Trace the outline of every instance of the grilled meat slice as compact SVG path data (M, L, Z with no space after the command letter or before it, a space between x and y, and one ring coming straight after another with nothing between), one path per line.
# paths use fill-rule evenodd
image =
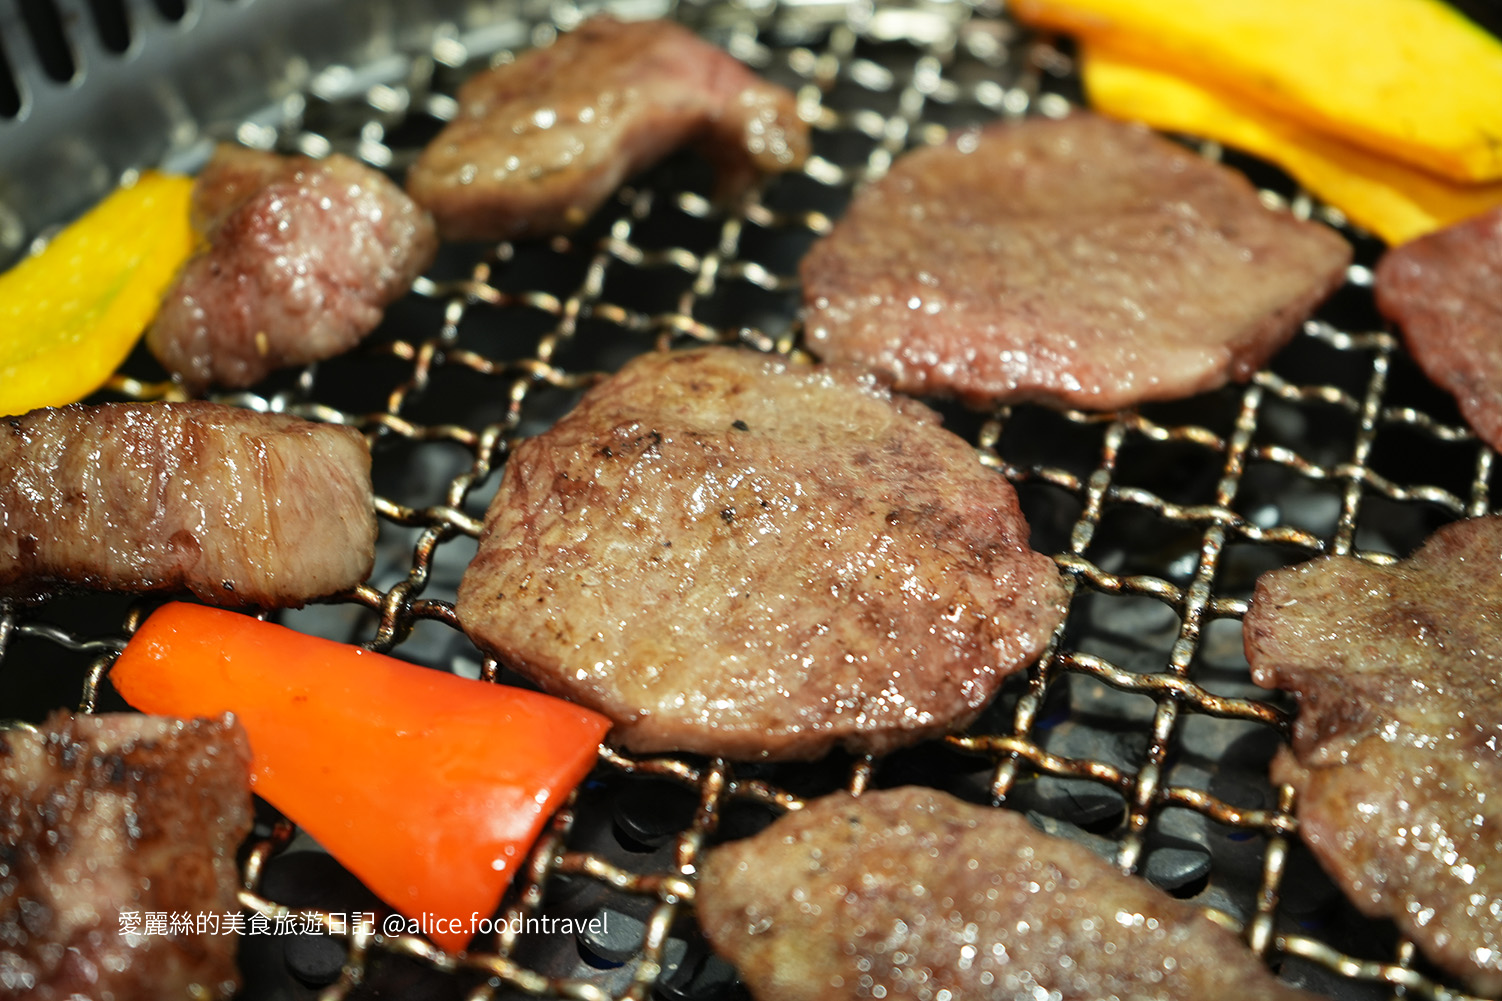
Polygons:
M407 191L437 218L440 234L450 240L512 239L566 232L576 228L627 178L692 140L715 162L725 191L740 189L760 172L780 172L800 167L808 152L808 127L798 118L792 93L761 80L745 66L680 25L665 21L623 22L599 15L545 48L529 51L468 81L458 92L459 114L425 149L407 176Z
M1053 562L1028 548L1028 529L1012 488L920 404L895 398L865 377L734 349L715 348L642 356L593 391L553 429L518 446L488 512L478 554L461 581L456 612L476 643L549 690L604 712L615 721L614 737L635 750L687 750L734 757L813 758L838 745L875 753L964 726L980 712L1008 674L1034 661L1063 615L1063 587Z
M1273 779L1298 789L1297 811L1302 839L1357 906L1368 915L1390 917L1436 963L1487 996L1502 989L1502 804L1502 520L1493 516L1442 527L1414 556L1384 568L1339 555L1263 575L1244 623L1246 649L1256 683L1293 691L1300 703L1291 743L1273 762Z
M167 293L146 339L149 349L174 378L196 393L211 384L250 387L277 368L306 364L339 355L356 345L379 324L386 306L409 290L414 279L431 263L438 247L433 222L396 184L377 171L339 154L319 160L299 156L285 157L224 144L194 183L194 226L206 239L206 248L190 258Z
M882 179L861 190L832 232L813 246L801 265L809 348L827 360L857 364L883 376L904 392L956 396L975 408L1022 400L1098 410L1181 397L1246 379L1295 333L1303 318L1341 282L1352 251L1332 229L1264 208L1246 179L1142 129L1079 112L1063 120L1033 119L964 131L944 144L908 153Z
M228 605L294 606L356 586L372 570L376 532L368 448L362 436L351 429L204 402L50 407L0 421L0 577L0 594L37 598L59 584L132 591L187 590L203 600Z
M0 998L47 1001L87 997L120 1001L228 997L240 982L234 959L238 940L223 916L240 914L235 850L251 829L250 751L242 729L230 717L184 721L130 714L73 717L59 711L37 732L0 732L0 918Z
M1176 900L1142 880L1127 877L1080 845L1039 833L1018 813L974 805L933 790L911 787L824 798L785 816L757 836L722 846L708 855L695 902L700 923L714 948L734 964L758 1001L833 1001L844 998L1057 999L1061 1001L1094 1001L1105 998L1199 1001L1214 997L1292 1001L1313 997L1280 984L1240 941L1187 902Z
M1423 237L1387 252L1376 269L1375 292L1378 310L1401 327L1409 350L1431 379L1454 396L1465 419L1487 444L1502 450L1502 209L1498 209Z

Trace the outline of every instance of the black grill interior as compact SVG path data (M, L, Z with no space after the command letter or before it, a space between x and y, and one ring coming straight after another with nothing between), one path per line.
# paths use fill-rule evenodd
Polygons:
M246 858L246 904L268 927L241 940L246 998L414 997L740 998L745 991L695 932L691 904L697 859L717 842L754 833L792 804L834 790L921 783L1031 814L1041 826L1084 842L1167 891L1221 911L1287 980L1336 998L1459 997L1384 923L1360 918L1299 845L1286 793L1268 785L1265 766L1286 733L1292 703L1250 684L1238 625L1258 573L1327 552L1385 560L1408 552L1442 522L1490 510L1494 455L1467 431L1449 399L1429 385L1373 311L1368 281L1381 245L1347 229L1358 255L1349 280L1290 347L1247 385L1114 414L1061 413L1025 405L980 415L936 400L948 426L975 444L979 460L1017 484L1039 550L1055 555L1073 590L1070 615L1040 667L1014 679L968 734L870 760L839 754L810 765L752 764L611 752L552 824L505 903L502 918L608 916L608 935L492 937L454 961L417 938L310 932L340 913L380 911L380 903L307 839L265 807ZM519 683L460 633L450 603L512 443L550 425L591 381L641 352L716 341L783 353L800 351L798 260L864 182L908 148L941 140L949 129L1002 115L1061 114L1079 97L1068 45L1027 35L991 3L771 4L628 4L625 14L676 16L798 95L815 130L815 157L803 173L771 180L735 206L712 203L709 166L687 151L634 179L576 235L536 243L446 246L432 269L358 352L218 399L358 426L373 444L381 535L376 574L348 598L277 616L286 624L461 674ZM315 154L337 149L399 175L452 112L454 87L512 46L544 43L588 12L562 4L518 7L511 27L434 32L426 44L313 74L276 119L204 121L202 135ZM54 707L121 708L103 677L117 648L153 602L84 594L0 613L0 714L34 722ZM1273 167L1206 145L1298 214L1336 220ZM52 3L21 4L49 75L67 80L66 42ZM139 350L100 399L157 398L169 391L153 361ZM90 2L106 49L126 49L133 24L119 3ZM21 106L12 75L0 61L0 117Z

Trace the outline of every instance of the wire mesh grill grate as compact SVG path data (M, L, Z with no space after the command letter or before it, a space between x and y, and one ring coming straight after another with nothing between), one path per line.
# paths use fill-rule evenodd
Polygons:
M246 861L244 904L271 919L299 910L334 932L348 956L324 997L357 996L391 964L441 973L440 997L551 996L587 999L742 996L705 969L691 914L697 862L704 849L823 792L916 781L1024 810L1111 855L1117 863L1216 910L1288 978L1339 997L1459 997L1385 927L1339 903L1298 844L1290 792L1267 786L1265 762L1288 730L1289 703L1249 683L1238 626L1257 573L1324 552L1383 561L1408 551L1445 520L1489 511L1494 458L1420 375L1372 311L1369 283L1378 245L1347 230L1358 250L1348 284L1253 382L1187 401L1103 415L1014 407L983 416L945 407L945 423L974 442L979 459L1016 483L1040 550L1055 554L1072 590L1070 613L1039 668L1017 678L967 735L873 760L836 755L813 766L772 766L606 751L596 775L552 822L506 901L505 920L602 907L633 924L623 954L506 931L454 960L417 937L335 927L335 911L294 907L267 880L297 838L289 824L274 824ZM283 615L288 624L476 677L503 678L502 666L480 658L458 628L451 602L512 443L551 424L590 383L638 352L712 341L783 353L799 352L797 261L864 181L881 175L904 150L997 115L1061 114L1078 98L1068 50L1024 35L993 5L764 3L627 8L628 14L677 16L797 95L815 130L815 155L803 173L772 180L729 208L710 201L708 165L684 153L637 179L576 235L533 244L450 247L361 351L219 400L359 427L372 442L382 535L376 574L347 600ZM318 74L277 121L216 123L217 134L284 151L345 152L399 175L455 108L453 89L478 67L575 25L587 12L558 4L527 7L507 32L440 33L431 48ZM6 608L0 618L0 670L9 703L62 704L108 709L107 666L149 606L109 597ZM1201 151L1247 170L1273 203L1342 223L1267 167L1206 145ZM169 391L148 359L137 355L110 387L114 394L150 400ZM621 836L623 803L664 803L649 837ZM70 667L43 684L20 680L41 661ZM1154 869L1164 851L1180 863L1178 877Z

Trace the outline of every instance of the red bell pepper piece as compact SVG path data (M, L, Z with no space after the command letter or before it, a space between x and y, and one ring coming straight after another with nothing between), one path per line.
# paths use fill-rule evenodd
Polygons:
M113 684L130 704L145 712L190 718L233 712L249 734L255 791L299 825L395 910L422 923L437 946L454 953L471 938L472 918L489 918L547 818L592 766L609 720L596 713L544 694L461 678L219 609L175 602L161 608L143 624L109 673Z

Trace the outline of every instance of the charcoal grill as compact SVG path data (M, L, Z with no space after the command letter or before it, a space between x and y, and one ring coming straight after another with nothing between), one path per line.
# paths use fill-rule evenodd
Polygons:
M816 764L772 765L604 751L600 767L546 829L499 917L607 917L608 934L565 936L502 932L453 960L415 936L383 936L335 920L379 905L291 825L263 809L245 865L244 906L272 921L296 914L327 932L244 937L245 998L364 997L744 998L731 970L708 955L691 917L700 854L823 792L918 782L1029 812L1040 826L1091 845L1125 869L1209 908L1290 981L1336 998L1463 997L1386 924L1360 918L1298 844L1290 791L1268 785L1265 765L1288 730L1292 704L1250 684L1238 626L1258 573L1327 552L1390 562L1446 521L1491 510L1496 459L1417 369L1371 306L1370 270L1382 248L1268 166L1207 144L1198 149L1248 172L1270 202L1341 227L1357 249L1347 283L1252 382L1180 402L1099 415L1020 406L980 415L941 405L946 422L1019 489L1038 549L1054 555L1072 590L1071 611L1038 669L1015 678L968 734L874 759L836 754ZM512 443L552 423L592 381L636 353L712 341L783 353L800 351L796 263L862 182L881 175L900 152L995 116L1062 115L1079 97L1068 46L1018 30L997 2L826 3L816 0L628 0L613 6L623 17L674 16L795 93L815 133L815 155L803 172L772 180L729 207L712 202L709 166L687 152L634 179L576 235L535 243L448 247L362 350L218 400L358 427L373 443L381 534L376 572L351 596L279 616L288 625L464 675L517 683L459 632L451 601ZM290 152L345 152L398 176L455 109L454 87L474 71L570 28L595 8L560 2L206 0L0 0L0 263L8 263L139 167L197 168L219 139ZM120 708L105 679L111 660L152 603L103 594L0 609L0 715L34 722L57 706ZM138 351L101 397L159 399L171 390L149 357Z

